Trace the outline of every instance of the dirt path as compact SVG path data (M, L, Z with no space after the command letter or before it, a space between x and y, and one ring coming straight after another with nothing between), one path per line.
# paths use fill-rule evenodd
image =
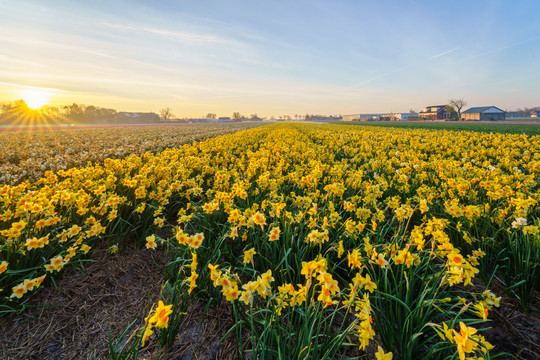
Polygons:
M128 250L123 253L112 256L102 251L92 257L93 262L86 266L84 273L74 269L67 270L57 282L58 290L52 287L40 289L38 294L28 304L41 307L28 309L21 314L13 314L0 320L0 359L19 360L49 360L64 359L74 360L109 359L108 334L116 342L129 324L137 318L141 327L148 310L149 300L157 303L163 279L154 262L152 255L161 266L165 260L164 252L146 250ZM188 310L188 314L172 348L162 355L160 359L236 359L236 351L233 342L218 343L231 324L227 306L210 308L204 320L201 324L206 304L195 302ZM151 339L140 355L140 359L156 359L162 349L156 339Z

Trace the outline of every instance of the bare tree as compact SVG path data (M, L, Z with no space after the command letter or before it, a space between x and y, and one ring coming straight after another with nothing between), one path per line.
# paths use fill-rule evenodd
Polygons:
M234 112L232 116L233 119L235 120L239 120L243 117L242 116L239 112Z
M212 119L216 119L217 118L217 114L215 113L208 113L206 116L206 118Z
M458 120L461 121L461 110L466 104L467 106L467 101L466 101L462 98L458 99L451 99L448 104L450 106L456 110L458 116Z
M160 110L160 118L165 121L168 121L174 117L174 115L169 107L168 107Z

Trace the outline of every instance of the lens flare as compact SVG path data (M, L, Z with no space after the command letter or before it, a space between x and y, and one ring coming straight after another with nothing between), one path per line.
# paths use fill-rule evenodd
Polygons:
M45 105L47 105L50 97L50 94L45 91L37 89L26 89L22 91L21 90L20 94L23 100L25 101L29 108L34 109L38 109Z

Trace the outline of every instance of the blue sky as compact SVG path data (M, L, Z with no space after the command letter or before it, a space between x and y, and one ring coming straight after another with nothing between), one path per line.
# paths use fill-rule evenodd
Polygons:
M210 111L224 117L236 111L246 115L340 114L418 110L428 105L443 104L453 98L465 98L470 106L494 105L509 110L520 107L540 105L540 1L411 1L302 1L158 1L69 1L51 0L45 1L0 1L0 100L17 99L25 91L36 89L45 92L52 104L85 103L131 111L156 111L169 106L177 116L202 116Z

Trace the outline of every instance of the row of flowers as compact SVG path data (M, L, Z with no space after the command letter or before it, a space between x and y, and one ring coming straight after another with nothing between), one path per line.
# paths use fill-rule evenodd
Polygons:
M460 359L489 356L490 345L472 325L489 320L490 311L500 300L488 287L498 266L504 266L508 288L527 306L534 290L539 288L540 237L538 223L539 206L540 138L526 136L459 132L280 124L248 130L153 154L105 160L103 164L46 173L37 183L0 187L0 243L1 247L0 284L6 307L14 307L38 286L37 278L56 273L91 250L97 240L109 242L111 253L118 249L118 234L132 233L131 239L150 248L164 247L172 260L166 273L171 292L231 303L240 350L256 357L284 354L328 358L347 354L350 334L356 334L358 346L365 351L377 332L384 346L377 352L380 359L392 352L402 359L439 357L456 353ZM155 327L169 331L151 312L138 337L142 347ZM157 309L179 315L179 296L167 295ZM175 235L167 239L149 233L160 227L170 227Z
M66 170L73 167L86 166L88 162L101 163L107 158L123 158L132 154L141 155L147 152L156 153L168 148L174 148L212 137L254 127L254 123L232 123L230 124L187 124L175 126L111 127L104 128L58 129L39 128L31 131L16 131L0 132L0 143L2 143L2 157L0 157L0 185L4 184L15 185L27 180L34 182L41 178L46 171Z

